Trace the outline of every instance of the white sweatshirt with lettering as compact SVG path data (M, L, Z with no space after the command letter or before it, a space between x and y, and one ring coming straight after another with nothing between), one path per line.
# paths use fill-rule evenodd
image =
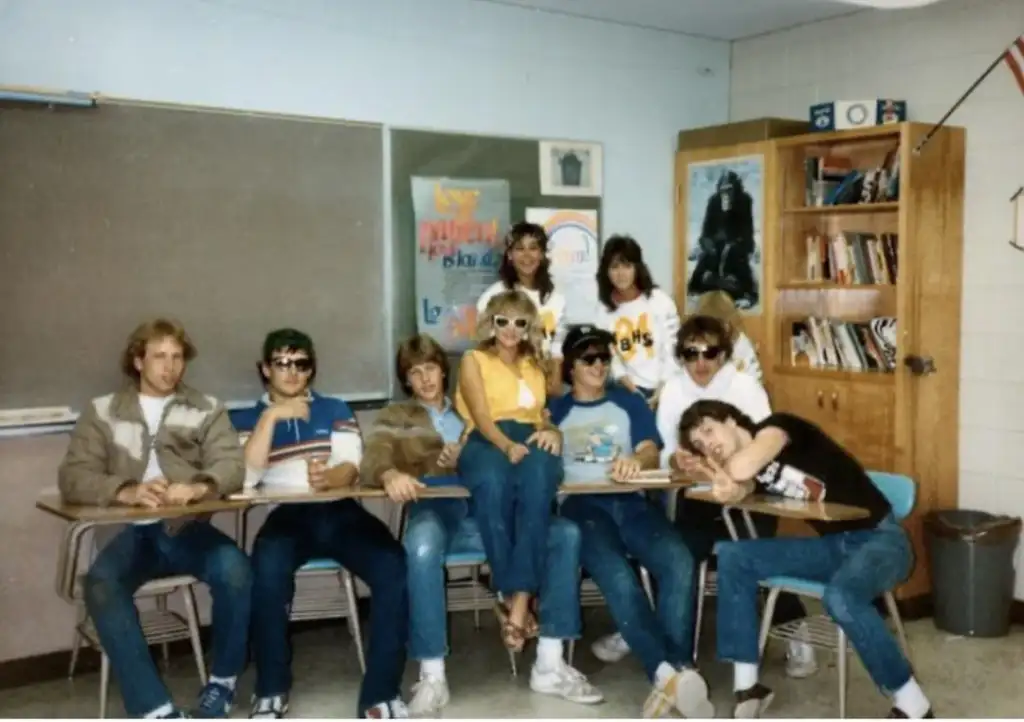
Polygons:
M674 357L675 339L680 326L679 314L675 303L671 297L659 288L653 288L649 296L641 295L634 300L619 304L615 310L609 311L605 305L599 303L597 325L613 333L616 338L616 351L612 364L612 376L616 379L628 378L637 386L652 390L657 389L680 371Z
M678 447L678 426L683 413L696 401L708 399L730 403L758 424L771 414L770 404L765 388L748 373L739 371L733 364L725 364L704 388L696 384L684 369L666 383L662 391L656 413L657 428L664 444L660 457L660 467L667 468L670 457Z

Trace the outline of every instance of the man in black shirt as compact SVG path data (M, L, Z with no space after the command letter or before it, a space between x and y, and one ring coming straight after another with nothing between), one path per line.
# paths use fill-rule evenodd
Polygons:
M772 691L758 682L759 582L772 576L789 575L823 582L826 586L822 601L830 617L844 630L876 685L893 699L892 718L932 717L929 702L912 674L911 667L872 601L908 577L913 565L913 551L907 535L892 515L890 504L864 471L859 462L814 424L791 414L777 413L757 424L729 403L705 400L693 404L681 417L679 428L681 442L691 451L703 457L715 497L723 504L736 503L758 487L763 491L801 500L836 502L868 509L868 518L845 522L811 522L820 537L756 539L722 543L718 549L718 657L733 662L736 699L734 718L759 717L773 698Z

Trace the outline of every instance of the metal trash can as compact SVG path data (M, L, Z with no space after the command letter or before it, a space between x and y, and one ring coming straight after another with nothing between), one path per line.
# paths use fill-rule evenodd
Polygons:
M930 512L924 520L933 589L934 623L937 628L956 635L978 637L999 637L1008 635L1015 580L1014 556L1022 528L1022 519L969 510L948 510Z

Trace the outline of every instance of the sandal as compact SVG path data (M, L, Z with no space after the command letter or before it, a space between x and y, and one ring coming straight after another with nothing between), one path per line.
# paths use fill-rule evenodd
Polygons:
M501 626L501 638L504 645L508 650L514 653L521 653L525 645L526 637L523 628L506 619Z

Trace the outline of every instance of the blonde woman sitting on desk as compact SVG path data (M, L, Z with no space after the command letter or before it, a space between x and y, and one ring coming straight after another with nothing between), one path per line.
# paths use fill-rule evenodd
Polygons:
M479 347L466 353L462 359L455 406L467 425L466 441L458 461L459 476L472 495L472 508L479 527L493 577L493 586L503 599L496 610L502 620L502 640L514 653L522 650L527 637L535 636L536 629L526 629L531 599L538 591L546 564L548 530L552 515L552 505L561 477L561 435L544 421L543 410L546 402L545 375L541 365L542 332L536 306L523 292L515 291L497 294L487 304L478 324Z
M732 354L730 361L738 371L749 374L759 383L763 383L763 371L754 345L744 331L743 319L732 298L727 292L719 290L706 292L699 297L697 307L691 316L707 316L718 319L724 324L731 340Z

